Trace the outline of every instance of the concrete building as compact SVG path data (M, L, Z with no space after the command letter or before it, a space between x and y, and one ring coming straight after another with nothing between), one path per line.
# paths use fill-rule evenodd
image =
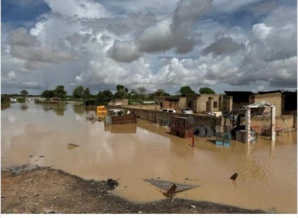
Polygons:
M277 91L260 92L256 93L248 92L241 92L225 91L225 92L227 96L226 106L228 110L226 111L231 111L231 110L239 108L246 105L257 103L263 101L269 102L270 103L274 105L276 109L275 114L276 112L276 116L285 115L290 115L297 114L297 91L293 92L286 91L280 90L275 90ZM270 115L270 111L271 110L267 109L263 112L269 116Z
M155 99L156 104L160 106L161 110L163 108L170 108L174 109L178 112L179 111L185 107L185 99L184 99L179 96L156 96Z
M179 112L186 108L191 109L196 113L202 113L213 112L222 111L223 103L223 95L217 94L198 94L200 95L192 96L181 97L179 96L157 96L155 99L156 104L158 105L162 108L172 108Z
M223 95L217 94L201 94L191 97L186 97L186 106L194 111L194 112L199 113L215 112L222 111L223 103Z
M259 92L258 93L258 94L251 95L250 98L250 102L252 103L256 103L261 101L264 100L271 103L271 104L275 105L276 109L276 116L285 115L290 115L297 114L297 91L295 92L291 92L280 90L275 90L277 91ZM268 109L264 111L266 112L264 113L270 113L269 109Z
M247 91L225 91L226 97L227 95L227 101L225 102L226 106L225 104L226 111L231 111L234 109L241 108L241 107L252 103L250 101L249 99L252 94L253 96L253 92Z

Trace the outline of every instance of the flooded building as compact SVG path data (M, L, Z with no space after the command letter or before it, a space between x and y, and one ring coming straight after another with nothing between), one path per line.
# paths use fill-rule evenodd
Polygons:
M227 95L226 107L227 111L232 111L233 109L240 108L246 105L251 104L250 100L249 102L250 96L254 95L253 94L253 92L247 91L225 91L226 97Z
M215 112L222 111L223 107L223 95L219 94L200 94L193 97L186 97L187 107L188 108L192 109L194 112L199 113Z
M253 103L259 102L264 100L273 104L276 108L276 116L285 115L289 115L296 114L297 112L297 90L296 92L292 92L280 90L275 90L277 91L258 92L258 94L251 95L250 98L250 102ZM265 113L268 113L268 110L266 110Z
M297 91L293 92L280 90L275 90L277 91L267 91L255 93L251 92L243 91L245 92L239 91L240 92L229 91L225 91L225 92L227 96L227 107L229 111L247 105L257 103L262 101L266 101L271 103L272 104L276 107L276 116L285 115L290 115L297 114ZM264 114L269 113L269 109L265 109Z
M176 110L177 111L182 110L180 109L185 108L185 98L178 96L156 96L155 99L156 104L160 106L160 108L171 108Z
M223 95L217 94L198 94L200 95L182 97L178 96L159 96L155 98L155 100L156 104L160 106L162 108L172 108L179 112L186 108L191 109L196 113L200 113L213 112L221 111L223 106Z

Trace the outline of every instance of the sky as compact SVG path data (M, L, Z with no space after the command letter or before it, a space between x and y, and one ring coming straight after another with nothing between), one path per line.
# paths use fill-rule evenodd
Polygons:
M69 94L79 85L86 87L94 94L106 89L115 90L118 84L124 85L131 91L143 86L149 93L161 88L172 95L176 94L182 86L189 86L197 93L201 87L208 87L220 94L226 91L268 91L281 89L290 91L297 90L297 1L291 0L142 0L1 0L1 93L9 94L18 93L25 88L31 94L40 94L45 90L53 89L59 85L63 85Z

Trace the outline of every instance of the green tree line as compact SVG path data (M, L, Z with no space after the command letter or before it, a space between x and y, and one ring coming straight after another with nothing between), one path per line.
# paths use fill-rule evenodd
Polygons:
M48 99L51 98L56 97L64 101L67 97L73 100L83 101L88 100L94 100L98 104L107 104L111 100L118 98L123 99L128 99L130 104L136 103L140 103L145 100L154 100L154 96L170 96L170 94L166 92L162 89L158 89L152 93L148 93L147 89L141 86L135 89L130 90L123 85L118 84L120 85L116 85L116 92L113 94L110 89L102 90L98 91L98 93L94 95L91 94L89 88L86 88L81 85L76 86L69 97L63 85L58 85L55 89L51 90L46 90L41 93L41 96ZM178 94L180 96L192 96L198 94L216 94L213 90L207 87L203 87L199 89L198 93L192 90L190 86L183 86L179 89ZM21 94L28 95L28 91L22 89Z

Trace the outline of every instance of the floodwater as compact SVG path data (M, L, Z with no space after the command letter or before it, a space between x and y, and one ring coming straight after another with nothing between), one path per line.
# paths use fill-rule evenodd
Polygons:
M86 116L95 112L85 111L84 107L69 104L62 108L54 105L38 105L32 102L25 104L12 104L10 108L3 110L1 114L1 169L26 164L42 166L49 166L86 179L104 180L111 178L119 181L119 185L112 193L135 202L146 202L158 200L165 198L158 190L143 180L152 178L190 185L200 186L194 189L177 193L175 197L193 200L201 200L253 209L260 209L274 213L297 213L297 142L296 133L286 133L282 136L277 136L277 140L274 144L269 139L258 137L256 144L248 145L238 142L232 141L231 146L216 146L212 138L208 139L196 138L194 147L190 146L192 142L190 138L184 139L168 134L169 129L155 125L143 120L138 120L138 124L125 124L105 127L103 122L93 122L86 120ZM229 178L237 172L239 177L234 181ZM68 145L70 142L79 146Z

